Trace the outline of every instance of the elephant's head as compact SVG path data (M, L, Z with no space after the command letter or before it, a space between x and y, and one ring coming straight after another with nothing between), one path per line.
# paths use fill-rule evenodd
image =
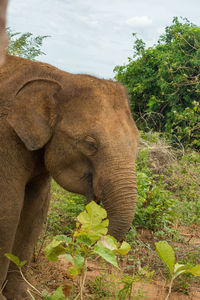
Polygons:
M61 83L48 79L36 79L25 83L16 94L14 106L8 117L8 121L29 150L33 151L44 148L44 156L46 168L57 182L68 191L83 194L90 200L94 199L98 201L102 200L109 216L109 233L119 240L123 239L131 224L134 216L136 204L136 187L135 164L137 146L138 132L131 115L126 91L120 84L112 81L102 80L86 75L73 75L63 72Z

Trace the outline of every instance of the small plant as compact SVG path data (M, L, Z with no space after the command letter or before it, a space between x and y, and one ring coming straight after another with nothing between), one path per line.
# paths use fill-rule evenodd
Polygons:
M64 300L66 299L63 293L62 288L63 287L59 287L54 293L50 295L45 291L41 293L38 289L37 289L27 280L22 271L22 267L27 263L26 259L25 261L20 261L20 259L16 256L12 254L6 253L5 256L17 266L21 275L23 279L27 284L30 288L27 288L27 292L33 300L36 298L33 295L33 293L40 297L41 299L46 300Z
M68 237L64 235L58 235L53 240L45 249L45 253L47 258L52 261L57 261L60 255L72 265L68 272L68 276L74 279L79 275L79 293L76 298L83 299L83 294L87 270L87 262L88 258L96 254L117 268L119 268L117 260L116 254L126 255L130 249L130 245L124 241L120 246L114 237L107 235L109 221L106 219L107 215L106 210L101 207L93 201L86 205L86 210L80 213L77 219L77 223L72 237Z
M200 276L200 264L193 267L188 266L187 264L183 264L175 263L175 253L172 247L165 241L162 241L155 243L156 249L156 251L159 257L166 265L169 270L170 274L170 281L168 293L165 299L166 300L168 299L171 293L172 286L175 278L182 274L187 273L189 273L195 276Z
M164 182L164 177L153 173L150 167L150 154L151 146L146 147L139 152L137 159L137 178L138 198L136 212L133 224L137 227L145 228L156 231L165 229L166 232L171 224L172 226L176 216L176 199L174 198L172 193L168 190L168 186ZM154 136L154 140L157 135Z
M106 219L107 215L106 210L101 207L93 201L87 205L85 210L79 214L74 232L72 237L68 237L65 235L58 235L53 240L45 249L45 253L47 258L52 261L58 261L60 254L67 261L71 263L72 267L69 269L68 274L70 278L75 279L79 274L79 293L75 299L83 299L83 293L87 270L87 259L96 254L117 268L119 268L116 254L126 255L130 249L130 245L126 242L123 242L120 246L114 237L107 235L109 220ZM47 291L43 291L42 293L33 286L29 282L25 277L22 271L22 267L26 264L26 261L20 261L18 257L8 253L4 255L15 264L16 264L24 281L31 287L27 291L33 300L34 299L33 292L43 300L62 300L66 299L64 295L66 287L61 285L53 294L49 295Z

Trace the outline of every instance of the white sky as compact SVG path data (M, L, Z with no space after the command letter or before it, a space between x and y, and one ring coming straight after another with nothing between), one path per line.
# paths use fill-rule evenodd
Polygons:
M10 0L8 12L8 25L13 30L19 32L30 32L36 35L50 35L51 37L44 41L42 51L46 52L46 56L41 56L39 59L72 73L87 73L105 78L112 78L114 66L127 63L127 57L132 55L132 50L133 40L132 33L136 32L139 38L142 38L148 46L153 45L157 40L159 36L167 25L171 25L174 16L185 17L195 24L200 26L200 0Z

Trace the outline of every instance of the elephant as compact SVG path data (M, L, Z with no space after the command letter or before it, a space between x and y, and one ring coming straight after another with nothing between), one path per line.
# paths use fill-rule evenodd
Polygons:
M8 2L7 0L0 0L0 67L3 63L5 58L5 49L7 48L8 44L8 37L6 33L5 26L6 28L6 13Z
M14 265L7 260L4 253L12 253L21 259L30 262L35 244L41 231L48 210L51 178L68 191L85 195L88 201L94 200L101 201L108 214L109 223L108 232L119 241L123 240L132 223L135 213L137 193L135 167L138 140L139 134L131 113L127 91L120 83L110 80L101 79L85 74L71 74L45 63L33 61L18 57L7 55L5 63L0 69L0 215L0 287L4 287L0 299L11 299L21 300L27 298L26 285L20 277Z

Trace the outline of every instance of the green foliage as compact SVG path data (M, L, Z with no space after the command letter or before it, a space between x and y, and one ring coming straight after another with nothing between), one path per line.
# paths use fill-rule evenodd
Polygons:
M92 243L94 243L98 241L101 237L102 236L107 234L109 221L107 220L109 219L103 220L107 217L107 213L106 210L101 207L94 202L92 202L86 206L86 211L85 209L82 213L81 212L77 218L77 219L81 224L82 225L81 230L78 235L80 236L83 235L90 239Z
M165 263L169 270L171 275L173 274L175 261L175 254L172 248L167 242L163 241L164 242L160 242L156 243L156 251L161 260Z
M76 194L70 193L63 189L54 181L52 181L51 198L50 209L47 220L48 233L51 235L65 234L68 235L72 233L75 227L76 223L75 219L80 212L83 211L86 201L85 197Z
M76 278L79 274L81 278L80 283L80 292L82 296L85 279L85 275L87 270L87 259L93 255L96 254L101 257L106 261L118 268L116 254L119 253L123 255L126 255L130 249L129 243L123 242L120 246L115 238L106 234L108 230L108 219L104 219L108 216L105 210L93 201L86 205L86 209L80 213L77 219L80 222L76 224L76 227L71 238L64 235L60 235L56 236L53 240L45 249L45 253L47 258L52 261L57 261L59 256L63 255L63 258L72 264L72 267L67 271L72 278ZM62 254L66 253L65 255Z
M165 263L169 270L171 279L169 287L169 292L166 298L167 300L170 294L174 279L180 275L185 273L189 273L195 276L200 276L200 264L193 267L191 267L186 264L185 265L183 264L175 263L175 254L173 248L165 241L162 241L155 243L156 249L156 251L160 259Z
M132 300L144 298L145 291L143 291L143 287L140 287L136 290L135 288L133 289L135 283L139 281L142 277L143 280L148 282L152 280L152 277L154 272L148 272L147 270L147 273L142 275L143 276L132 274L133 275L127 274L121 274L120 276L114 273L112 274L106 273L96 277L95 281L89 281L89 284L90 292L95 296L88 299L98 299L96 300L106 299L104 300L111 299L122 300L127 299Z
M25 261L20 261L20 259L16 256L12 254L6 253L5 256L11 261L20 269L27 263L26 259Z
M196 149L200 149L199 138L199 110L196 108L200 101L200 83L199 79L200 47L200 28L184 18L181 23L176 16L173 20L172 25L165 28L165 34L161 35L157 43L153 47L146 48L144 42L137 38L133 46L133 57L129 59L128 64L123 66L116 66L114 70L116 74L115 78L127 86L131 100L131 108L135 119L139 128L145 130L153 129L156 131L164 131L172 134L175 142L179 141L186 144L191 143ZM184 125L189 128L180 128Z
M45 249L45 253L47 258L52 261L56 261L58 260L58 256L63 254L65 253L65 249L62 245L63 241L64 242L63 240L59 241L61 240L56 240L54 239Z
M136 168L138 193L138 198L136 212L133 224L138 227L147 228L153 230L158 230L165 229L174 222L176 216L175 207L177 202L173 195L167 188L167 186L164 182L164 177L153 174L149 164L150 148L144 148L140 150L138 155Z
M52 295L48 295L48 293L44 292L42 294L43 300L66 300L66 298L63 293L62 286L60 286Z
M19 56L25 58L33 60L40 55L44 55L45 53L41 51L41 49L43 42L48 36L39 36L33 37L33 34L29 32L22 34L18 32L15 32L11 31L8 27L7 31L10 39L9 46L7 50L7 53L11 55Z
M188 150L183 152L173 149L170 144L162 134L150 132L147 133L141 132L140 149L137 159L136 170L137 178L138 196L137 207L134 222L134 226L149 229L159 232L170 233L173 224L177 222L180 224L188 226L192 224L200 225L200 184L199 180L200 176L200 156L198 152ZM154 168L155 162L158 167L163 169Z
M173 119L174 119L171 130L172 130L172 134L175 135L179 143L190 145L191 148L195 148L200 149L200 103L196 101L193 101L191 107L187 107L182 112L174 110L173 113L174 115Z
M199 152L189 151L183 155L169 167L166 171L166 176L164 180L167 187L179 201L176 203L178 204L177 217L180 223L187 226L193 224L200 225L200 184L199 180L200 176L200 157Z
M104 219L108 216L105 210L93 201L87 205L85 210L78 215L77 220L80 222L76 224L76 229L73 234L73 238L69 238L62 235L56 236L52 242L45 249L45 253L48 259L53 261L57 260L59 255L66 253L65 259L73 263L73 268L68 272L75 277L80 273L80 269L82 268L86 258L94 253L97 254L116 267L118 267L117 261L115 255L117 253L124 255L126 255L130 249L128 243L124 242L119 247L115 238L108 235L106 236L108 229L108 219ZM65 244L65 247L62 245Z

